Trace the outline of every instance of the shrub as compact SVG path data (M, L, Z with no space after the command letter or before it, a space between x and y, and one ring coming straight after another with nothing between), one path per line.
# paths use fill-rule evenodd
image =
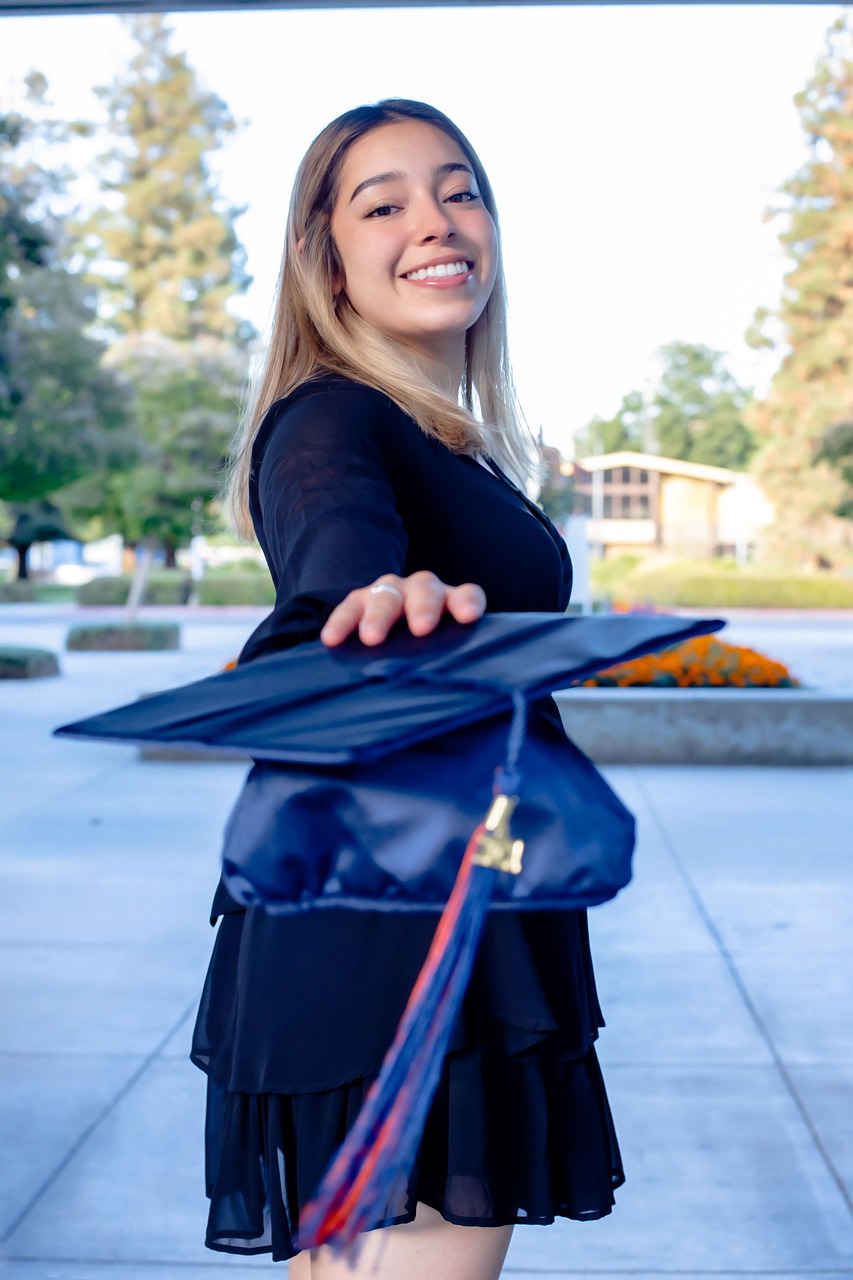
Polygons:
M77 626L70 629L66 639L66 649L76 651L153 651L174 650L179 648L180 630L176 624L135 624L131 625Z
M786 667L749 648L729 644L712 636L700 636L659 652L610 667L583 683L588 687L769 687L790 688L797 687L799 682L791 676Z
M197 585L197 595L200 604L225 606L230 605L273 606L275 599L275 589L269 575L265 572L249 571L251 572L227 572L212 574L201 580Z
M267 574L268 570L265 563L255 557L246 556L228 562L224 564L208 566L205 571L205 576L219 576L237 573Z
M142 603L150 605L181 605L187 603L192 587L192 579L180 570L162 570L151 574L148 580ZM132 581L132 575L124 574L117 576L107 575L95 578L78 588L76 598L79 605L89 606L126 605Z
M33 648L0 647L0 679L31 679L59 675L59 666L56 655L51 651Z
M853 608L853 580L829 573L810 574L709 565L677 563L671 565L639 566L611 586L614 599L627 604L648 603L680 607L716 608L737 607L814 608Z
M31 580L13 580L6 583L0 583L0 603L31 603L37 601L37 585Z

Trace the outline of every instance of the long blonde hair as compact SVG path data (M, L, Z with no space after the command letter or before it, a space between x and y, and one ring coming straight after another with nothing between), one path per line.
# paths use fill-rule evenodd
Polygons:
M329 124L311 144L299 168L292 193L269 344L256 375L235 444L227 495L235 525L242 536L252 536L248 496L253 441L269 407L301 384L329 370L385 393L428 434L458 452L486 451L521 486L538 471L535 447L517 404L507 348L506 295L498 235L498 269L495 285L484 311L466 334L466 357L459 402L432 384L405 350L360 317L342 292L333 300L335 285L344 275L330 229L345 154L356 140L382 125L413 119L438 127L457 144L471 164L482 199L497 228L498 222L493 192L482 165L467 139L446 115L425 104L402 99L389 99L348 111Z

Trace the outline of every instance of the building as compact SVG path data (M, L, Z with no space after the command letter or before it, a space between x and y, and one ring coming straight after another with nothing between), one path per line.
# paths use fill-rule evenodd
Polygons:
M669 553L676 556L692 558L734 555L742 562L750 558L758 531L771 522L774 512L750 475L724 468L628 451L586 457L562 464L561 471L571 485L573 496L572 513L587 516L587 537L601 555Z

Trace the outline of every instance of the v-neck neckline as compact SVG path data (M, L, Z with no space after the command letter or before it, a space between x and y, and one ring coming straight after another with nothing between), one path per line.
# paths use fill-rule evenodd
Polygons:
M480 470L491 474L494 479L506 486L521 499L525 506L532 515L550 531L551 523L549 519L541 509L526 495L522 489L507 476L490 455L485 455L489 466L483 467L472 454L464 454L460 456L470 459L471 463Z

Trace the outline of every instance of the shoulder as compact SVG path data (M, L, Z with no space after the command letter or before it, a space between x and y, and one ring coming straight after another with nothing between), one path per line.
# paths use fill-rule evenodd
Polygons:
M411 421L387 395L363 384L332 373L321 375L302 384L270 407L258 431L253 448L253 458L256 467L270 449L276 453L330 448L346 450L381 446L394 428Z

